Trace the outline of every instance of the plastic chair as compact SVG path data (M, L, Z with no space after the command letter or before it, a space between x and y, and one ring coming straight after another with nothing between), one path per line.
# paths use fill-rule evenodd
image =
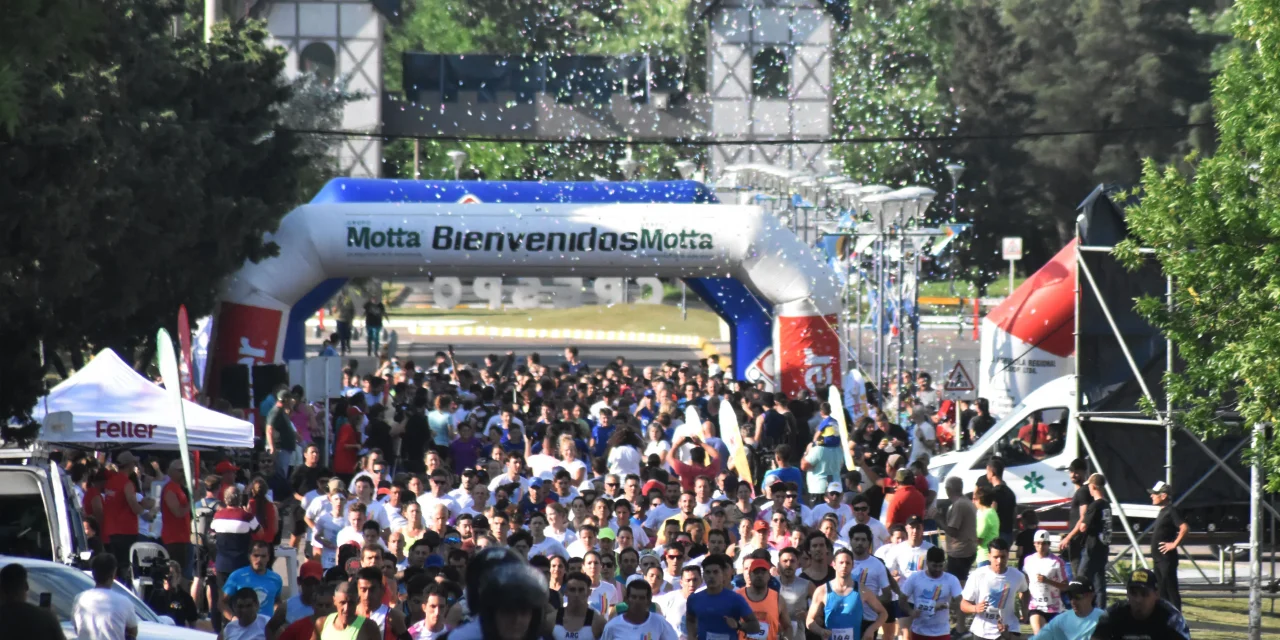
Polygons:
M129 553L133 579L132 580L134 593L145 601L154 583L150 569L159 563L168 568L169 555L165 547L160 544L151 542L139 542L132 545Z

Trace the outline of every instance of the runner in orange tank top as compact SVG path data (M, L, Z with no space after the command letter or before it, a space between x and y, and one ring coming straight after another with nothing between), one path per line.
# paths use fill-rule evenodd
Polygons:
M791 626L790 617L785 607L781 606L778 592L768 588L768 583L771 576L771 564L767 559L757 558L748 562L748 586L735 591L745 598L760 624L760 631L751 635L739 630L740 640L780 640L779 631L783 629L789 630Z

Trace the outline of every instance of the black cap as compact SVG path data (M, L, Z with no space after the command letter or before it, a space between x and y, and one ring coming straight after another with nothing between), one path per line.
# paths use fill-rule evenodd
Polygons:
M1074 580L1067 585L1066 593L1071 596L1094 593L1094 588L1091 583Z
M1135 586L1142 586L1154 590L1157 588L1157 579L1156 575L1153 571L1146 569L1135 569L1127 582L1127 587L1131 588Z
M920 516L916 515L912 515L905 522L906 526L923 526L923 520Z

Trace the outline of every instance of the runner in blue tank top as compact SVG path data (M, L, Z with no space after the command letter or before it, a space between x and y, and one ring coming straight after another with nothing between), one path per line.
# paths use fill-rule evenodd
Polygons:
M819 586L814 593L806 621L807 629L826 640L874 640L879 629L887 619L887 613L877 596L854 581L851 574L855 559L849 549L838 549L835 553L833 564L835 571L835 578L825 585ZM876 620L863 627L863 601L876 613Z

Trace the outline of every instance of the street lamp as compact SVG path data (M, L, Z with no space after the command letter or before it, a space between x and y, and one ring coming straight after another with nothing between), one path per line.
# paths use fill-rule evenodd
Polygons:
M953 186L952 197L952 211L953 221L958 222L958 212L957 208L958 194L958 184L966 169L963 164L955 163L949 163L945 167L951 177Z
M455 180L461 180L461 171L468 161L469 156L468 152L461 150L451 150L446 153L451 160L455 170Z

